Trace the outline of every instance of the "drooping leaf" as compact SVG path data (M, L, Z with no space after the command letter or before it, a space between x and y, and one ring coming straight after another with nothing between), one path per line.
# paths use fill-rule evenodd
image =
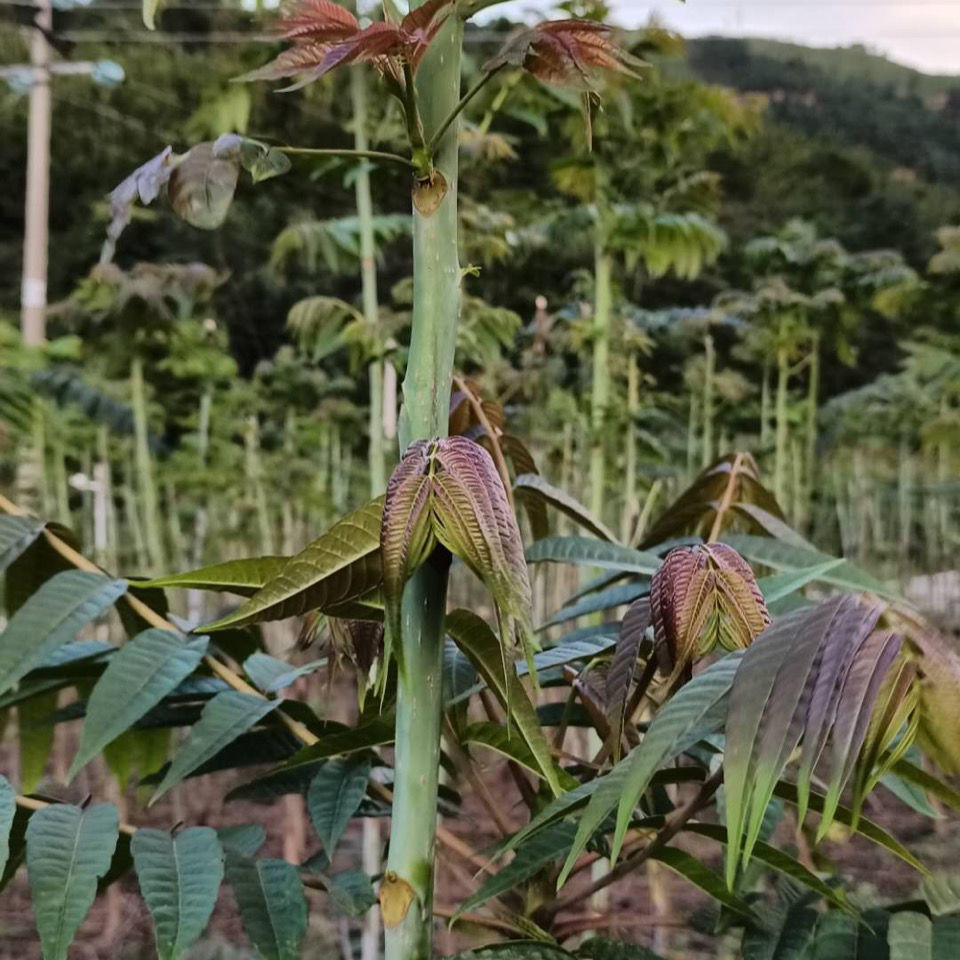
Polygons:
M538 474L528 473L516 477L514 484L515 493L518 498L525 499L530 498L544 502L573 520L579 525L601 539L615 544L619 540L606 526L590 515L586 508L565 492L551 485Z
M812 582L820 580L828 573L846 562L841 558L835 558L826 562L794 571L788 571L763 578L757 582L768 606L779 601Z
M561 822L535 834L516 848L516 855L513 860L484 881L478 889L457 907L457 916L469 912L492 898L508 892L533 877L549 864L565 855L573 839L574 827L570 824Z
M326 660L319 660L298 666L293 665L263 653L255 652L245 660L243 666L246 674L263 693L274 693L289 686L299 678L318 670L326 664Z
M32 793L40 783L53 745L55 728L53 722L57 707L59 693L57 688L23 700L18 707L18 716L21 789L26 793Z
M69 805L53 804L33 813L26 830L26 859L35 915L45 960L66 960L69 946L95 899L98 879L108 872L118 836L118 817L116 808L111 805L95 805L84 809Z
M141 582L139 586L149 588L177 588L221 591L247 597L252 595L280 574L291 558L280 556L266 556L261 557L226 561L183 573L160 577Z
M559 947L548 944L541 941L512 941L479 948L456 954L447 960L571 960L576 956Z
M749 904L728 889L722 877L692 855L675 847L666 847L650 855L652 859L661 863L729 909L744 916L753 916L753 911Z
M549 562L578 564L599 568L646 575L653 574L660 566L660 558L656 555L605 541L577 536L558 536L537 540L526 549L527 563Z
M44 523L31 517L2 515L0 519L0 574L40 536L44 528Z
M219 841L224 849L248 857L254 857L266 841L266 830L264 826L259 824L243 824L235 826L220 828L217 832Z
M68 781L112 741L130 728L195 670L207 649L207 637L181 637L171 631L154 628L139 634L114 654L87 701L86 716L80 743L68 774Z
M337 845L351 818L355 815L366 792L371 766L367 757L341 759L333 759L324 764L312 779L307 797L307 806L315 829L322 842L327 856L332 860Z
M240 150L240 158L243 168L248 171L254 184L289 172L292 165L288 155L275 147L250 138L245 137L241 139Z
M234 892L245 932L264 960L299 960L301 941L306 931L307 921L307 905L296 867L282 860L272 859L253 859L227 849L226 877Z
M576 837L558 881L558 886L564 882L595 831L618 806L617 825L611 848L611 860L616 860L635 808L657 770L705 736L721 728L724 720L727 700L743 655L738 652L729 655L696 676L663 705L652 721L644 739L628 756L600 779L581 818Z
M462 733L462 743L480 745L498 753L525 768L537 776L542 774L537 760L526 743L515 730L501 724L483 721L470 724Z
M378 900L370 879L363 871L355 869L342 871L327 878L330 897L337 907L349 916L357 918L363 917Z
M617 585L587 596L576 602L560 609L547 621L537 629L541 630L588 615L631 603L642 597L648 596L650 592L650 582L633 582L622 585Z
M384 498L376 498L342 519L288 562L278 573L234 612L203 628L209 631L286 618L311 610L334 613L339 605L359 600L378 587L382 579L380 564L380 529Z
M621 623L616 649L606 676L606 699L607 713L611 727L611 740L615 761L619 761L628 695L633 683L636 667L647 629L651 624L649 598L641 598L633 603L626 612ZM652 655L652 643L648 647Z
M795 572L826 564L838 559L813 549L799 547L774 538L741 534L727 534L723 540L749 561L766 565L775 570ZM843 562L828 570L818 579L831 585L856 592L868 592L887 599L898 600L898 595L877 579L848 561Z
M960 811L960 792L932 775L907 759L899 759L892 769L894 773L907 781L916 785L929 794L936 797L955 809Z
M151 805L181 780L216 754L278 706L278 701L265 699L251 694L230 690L218 694L205 705L199 720L192 729L188 738L174 756L169 769L150 800Z
M125 592L127 585L124 580L112 580L101 574L77 570L69 570L57 574L43 584L10 619L0 638L0 693L5 692L41 663L52 651L74 639L81 629L99 616Z
M157 950L160 960L175 960L185 952L205 929L215 904L223 875L224 854L216 831L208 827L191 827L172 835L169 831L150 828L138 828L131 841L131 851L142 895L153 918Z
M733 685L726 729L725 775L726 819L731 841L727 849L727 882L732 888L739 865L747 863L776 781L810 724L809 749L819 752L823 738L817 730L826 729L835 745L834 756L843 759L831 767L831 802L853 769L845 758L856 754L860 717L869 716L873 698L864 687L861 697L843 695L836 685L851 650L857 650L868 638L877 619L878 609L859 604L855 598L841 596L777 620L747 649ZM838 715L843 703L849 704L849 713Z
M933 924L929 917L921 913L912 911L899 911L891 915L887 931L887 941L890 952L890 960L935 960L933 953Z
M511 721L536 758L540 774L547 782L555 795L561 793L557 772L547 743L537 720L536 714L524 688L511 664L504 676L500 643L485 621L471 611L460 609L449 614L446 623L447 632L471 661L487 685L510 715Z
M0 877L2 877L7 865L10 852L10 835L16 812L16 793L6 778L0 773Z

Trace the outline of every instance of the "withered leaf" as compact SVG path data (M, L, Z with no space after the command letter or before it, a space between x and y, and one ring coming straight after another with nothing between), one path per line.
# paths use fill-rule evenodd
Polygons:
M384 926L388 929L393 929L401 923L416 898L415 892L410 884L394 872L388 870L384 876L379 889L379 900Z
M421 216L429 217L437 210L445 197L447 192L447 183L445 178L439 170L434 170L429 177L417 180L414 185L412 193L414 207Z

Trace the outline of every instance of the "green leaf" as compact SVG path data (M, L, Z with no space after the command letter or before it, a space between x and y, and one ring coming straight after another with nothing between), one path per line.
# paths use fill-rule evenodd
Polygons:
M219 840L224 849L246 857L254 857L266 841L266 828L261 824L244 824L221 828L217 831Z
M327 889L331 899L337 907L349 916L357 918L363 917L376 902L376 894L369 876L359 869L349 869L327 877Z
M461 741L465 744L474 744L486 747L517 763L537 776L541 775L539 764L526 742L518 735L516 731L501 724L489 722L477 722L469 725L463 733Z
M38 537L7 566L3 586L3 603L8 617L12 617L51 577L58 573L75 569L71 563L55 550L45 536ZM47 524L48 529L74 548L79 549L79 544L72 532L56 524Z
M583 960L663 960L660 956L641 945L598 937L590 939L577 950L577 957Z
M761 579L757 582L768 605L779 601L812 582L822 580L826 574L847 562L839 557L813 566L776 574Z
M279 703L275 700L268 700L252 694L230 690L218 694L206 704L197 723L192 729L188 738L175 755L165 776L149 801L150 806L171 788L271 712Z
M16 810L16 793L6 778L0 773L0 876L2 876L6 868L10 853L10 836Z
M161 0L142 0L142 17L144 25L150 30L155 30L155 20L156 14L161 6Z
M777 539L753 535L725 534L723 540L751 562L763 564L777 570L794 572L829 563L837 559L817 550L799 547ZM891 600L899 600L900 596L867 572L846 560L817 579L854 592L869 592Z
M172 835L169 831L142 827L137 830L131 841L131 850L141 892L153 918L159 960L175 960L183 954L205 929L215 905L224 870L224 854L215 830L208 827L192 827Z
M937 778L920 767L906 759L901 759L892 767L892 772L905 780L918 786L928 793L936 797L955 809L960 810L960 792Z
M589 513L586 508L567 493L551 485L538 474L528 473L515 477L514 490L518 498L524 499L531 498L540 500L558 510L601 539L615 544L618 539L607 527Z
M743 960L806 960L807 952L819 914L802 897L787 905L779 905L768 913L763 922L749 925L745 932L742 947Z
M477 891L465 900L457 909L454 920L461 915L474 909L492 898L511 891L532 878L549 864L563 856L569 848L574 836L573 824L559 823L538 833L516 848L516 855L512 861L503 867L495 874L486 878Z
M380 563L380 527L383 509L383 497L371 501L342 519L288 562L283 569L235 611L212 624L205 626L204 630L216 630L296 616L308 610L335 611L338 605L362 598L380 585L382 578Z
M929 917L918 912L908 911L902 911L891 914L887 932L887 940L890 951L890 960L933 960L933 925Z
M772 869L807 887L839 908L855 916L855 914L843 895L843 891L830 886L826 883L794 857L766 842L758 841L754 851L754 857ZM725 828L717 824L689 823L684 826L684 831L711 839L723 844L727 844L727 833Z
M510 719L536 759L540 775L546 780L555 796L562 792L550 749L537 720L536 713L514 668L511 664L504 676L500 643L486 622L471 611L458 609L448 615L446 623L447 632L468 657L485 682L509 714Z
M153 588L176 588L221 591L248 597L252 595L280 574L291 558L283 556L264 556L260 557L226 561L194 570L138 582L138 587Z
M834 813L833 819L880 846L910 865L914 869L926 876L929 872L926 867L889 833L878 825L862 816L855 817L853 810L838 804ZM773 794L793 806L798 805L798 793L795 785L781 781L774 788ZM824 810L825 797L811 790L809 798L808 808L816 813Z
M394 740L394 720L390 715L371 719L354 728L345 728L336 732L322 736L318 742L305 747L297 752L285 765L273 772L279 777L285 777L301 768L306 769L329 757L346 755L389 744ZM239 799L238 792L244 788L239 788L228 795L228 799ZM254 783L262 784L267 778L262 778Z
M924 878L921 884L921 893L932 914L937 917L960 911L960 873L954 872L938 872Z
M0 519L0 574L30 546L42 532L45 525L41 521L25 516L14 516L2 515Z
M539 941L513 941L505 943L496 944L460 953L446 960L571 960L575 955L569 953L561 948Z
M366 793L371 767L370 760L366 757L343 759L333 759L324 764L311 781L307 797L307 806L315 829L322 842L327 855L332 862L336 847L350 820L356 813Z
M81 741L68 774L68 781L112 741L130 728L196 669L207 649L207 637L181 637L171 631L153 628L140 633L114 654L88 699Z
M648 581L641 583L633 582L612 587L587 596L573 604L563 607L537 629L542 630L586 615L604 611L619 606L632 603L639 598L649 595L650 585Z
M108 872L118 836L118 813L113 805L97 805L84 809L70 805L53 804L36 812L31 816L26 832L26 854L29 881L44 960L66 960L69 946L95 899L98 879Z
M57 710L59 691L55 689L32 697L20 703L18 707L18 720L20 748L20 786L23 792L28 794L34 792L42 778L53 743L55 730L53 719Z
M579 536L555 536L535 541L526 550L527 563L549 562L577 564L625 572L650 575L660 567L661 561L657 555L610 543Z
M612 809L619 806L616 828L611 848L611 860L615 862L638 801L649 786L655 772L705 736L722 728L729 694L744 654L738 651L725 657L696 676L662 706L652 721L642 742L622 761L597 781L597 787L580 822L578 832L558 881L558 886L562 885L595 831L606 819Z
M667 847L652 854L650 858L661 863L732 911L748 917L754 915L751 907L739 897L728 889L722 877L692 855L675 847Z
M302 676L308 675L326 665L326 659L316 660L300 666L295 666L261 652L255 652L244 661L243 668L250 680L265 694L277 692L289 686Z
M265 960L300 960L300 943L307 928L307 906L297 868L283 860L271 859L254 860L228 851L226 866L226 877L234 891L244 929L256 949Z
M809 950L811 960L847 960L858 957L858 939L857 920L839 911L828 911L820 916Z
M75 570L58 573L41 586L10 619L6 628L0 636L0 693L6 692L59 647L73 640L82 628L93 621L125 592L127 585L125 580L112 580L101 574Z

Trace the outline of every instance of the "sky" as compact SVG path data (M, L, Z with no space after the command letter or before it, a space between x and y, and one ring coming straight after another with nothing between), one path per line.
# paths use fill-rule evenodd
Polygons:
M859 43L894 60L930 73L960 74L960 0L686 0L609 0L617 22L628 27L644 24L653 13L666 25L686 36L711 34L766 37L817 46L844 46ZM535 5L527 0L516 0L510 3L496 6L491 12L517 15Z

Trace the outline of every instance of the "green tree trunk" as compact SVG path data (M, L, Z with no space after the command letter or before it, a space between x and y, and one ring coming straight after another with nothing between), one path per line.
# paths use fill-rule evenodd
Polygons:
M705 359L705 368L703 388L703 439L701 455L701 467L706 468L711 462L713 457L714 395L714 381L716 361L713 337L709 334L704 336Z
M415 899L399 923L385 930L385 960L428 960L431 956L435 833L442 708L442 674L448 566L432 560L419 569L407 584L402 602L402 629L405 668L398 680L395 759L396 772L387 876L410 884ZM403 390L404 402L398 433L401 450L415 440L447 435L449 399L460 297L460 269L457 244L458 123L452 123L441 140L434 163L447 182L447 192L435 211L427 217L414 210L413 238L414 296L410 350ZM447 19L424 59L417 74L417 88L426 134L428 138L459 101L463 22L454 14Z
M771 398L770 394L771 366L768 356L763 359L761 387L760 414L760 446L762 451L766 451L770 441L770 431L769 427L770 419Z
M801 524L805 529L809 529L811 524L813 496L817 478L816 461L817 427L820 381L820 334L816 331L813 336L810 350L808 388L806 415L806 443L804 473L804 483Z
M639 506L637 492L637 457L636 434L636 417L639 412L639 368L635 352L631 353L628 366L627 405L628 420L626 434L624 482L624 508L622 513L621 540L625 543L629 542L633 528L639 512Z
M130 378L134 425L134 443L138 490L141 500L145 542L150 564L156 574L165 570L167 566L161 526L159 501L155 480L151 453L149 448L147 407L141 358L135 356L131 362Z
M593 372L591 403L590 494L590 510L596 518L602 518L603 510L605 478L605 425L608 411L610 394L609 345L612 305L612 256L605 248L603 226L598 222L595 250L595 280L593 331Z
M788 458L788 402L789 356L786 346L779 346L777 352L777 382L775 426L774 494L782 509L787 510L787 480Z

